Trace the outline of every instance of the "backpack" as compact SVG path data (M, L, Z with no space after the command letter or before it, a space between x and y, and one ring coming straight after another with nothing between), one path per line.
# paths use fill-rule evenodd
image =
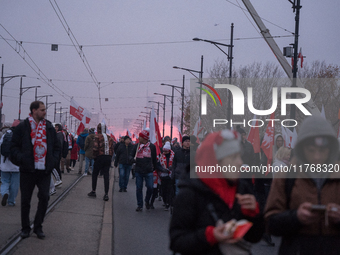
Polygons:
M4 156L4 161L10 156L10 152L11 142L13 134L12 130L11 132L9 132L7 131L4 136L3 139L3 141L1 145L1 155Z
M84 150L85 144L85 140L83 136L79 136L78 144L81 150Z

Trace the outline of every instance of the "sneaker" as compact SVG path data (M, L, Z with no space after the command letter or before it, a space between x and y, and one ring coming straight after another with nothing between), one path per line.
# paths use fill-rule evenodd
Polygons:
M56 187L62 184L62 181L60 180L55 182L55 187Z
M83 176L87 176L87 173L84 173Z
M127 189L123 189L123 192L127 192Z
M70 170L73 171L74 171L74 167L71 167Z
M149 202L145 202L145 206L148 211L150 209L150 205Z
M88 196L91 197L96 197L96 192L92 191L89 193L88 192Z
M55 195L53 194L57 194L55 193L57 192L55 188L54 190L50 191L50 196Z
M104 201L108 201L109 199L108 195L106 193L103 198Z
M8 198L8 194L6 193L5 195L4 193L1 203L2 206L6 206Z
M142 212L143 210L143 208L141 207L137 207L136 212Z

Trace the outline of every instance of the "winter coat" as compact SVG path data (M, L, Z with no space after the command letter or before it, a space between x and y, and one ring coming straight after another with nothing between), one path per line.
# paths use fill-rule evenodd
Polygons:
M128 146L125 145L125 143L121 143L116 152L115 162L114 164L116 168L118 165L119 164L132 165L132 163L130 160L130 156L133 149L133 146L130 142Z
M15 165L11 162L9 158L5 158L5 156L1 155L1 159L0 168L2 172L19 172L19 167ZM1 138L0 141L0 150L4 139L4 137L6 134L7 133L11 133L14 132L10 129L5 132L5 133ZM14 131L14 128L13 129Z
M85 144L84 148L85 152L85 156L90 159L93 159L93 151L94 139L95 135L94 133L90 133L86 138L85 140Z
M319 216L315 222L309 225L303 225L299 220L297 216L297 211L300 205L305 202L309 202L313 204L326 205L330 203L334 203L340 205L340 184L339 173L320 173L321 179L307 174L303 168L303 173L299 173L297 177L303 178L296 178L291 181L283 178L275 178L272 183L265 210L265 217L268 227L269 232L275 235L282 236L282 240L279 252L279 254L285 255L306 254L310 255L317 254L339 254L340 248L340 223L336 224L330 221L327 227L325 223L325 211L318 212ZM327 164L335 164L339 153L338 144L334 131L329 123L320 117L310 117L302 123L300 128L297 143L294 149L294 153L299 165L307 164L303 152L304 141L310 137L324 136L328 137L330 154L328 159ZM293 184L288 185L289 181Z
M71 151L71 160L77 160L78 158L78 153L80 149L78 145L77 145L75 142Z
M256 211L242 210L235 198L231 209L220 196L221 193L228 193L228 196L235 196L226 185L220 187L219 192L214 191L201 180L188 178L180 180L179 184L180 190L175 200L174 205L173 213L170 225L170 249L176 252L189 255L193 254L197 255L202 254L222 254L219 249L217 243L211 243L207 235L208 229L215 227L216 223L212 216L210 207L213 207L216 213L218 218L226 222L234 219L238 220L243 219L247 219L254 224L244 237L245 240L251 242L257 242L261 239L264 228L263 219L259 213L258 205ZM236 189L236 193L245 194L252 194L252 188L245 182L239 179ZM216 187L219 186L220 179L209 179L212 183L216 182Z
M187 166L191 165L190 164L190 152L189 148L188 150L181 148L181 149L176 151L175 154L173 162L173 167L174 177L175 179L179 179L181 175L185 173L186 171Z
M31 137L31 127L28 118L27 118L19 124L15 129L13 133L12 139L11 152L11 160L13 164L19 166L20 172L32 172L41 171L35 169L34 159L33 148ZM46 120L46 133L47 151L45 163L45 173L50 174L55 167L59 164L60 149L60 144L57 138L57 134L55 130L50 121Z
M135 172L140 173L151 173L155 170L157 169L157 161L156 148L154 144L150 143L149 147L150 149L150 155L141 157L137 157L136 160ZM130 155L130 159L133 160L136 154L136 149L137 151L138 144L136 144L133 148L131 153Z
M109 149L108 153L110 154L105 154L105 142L103 134L99 133L101 134L96 134L94 138L93 151L93 158L104 155L110 155L112 158L114 149L113 146L113 139L108 135L106 135L108 140L108 145Z
M77 142L76 142L79 147L80 147L80 139L84 139L84 145L86 140L86 139L89 134L88 133L84 133L84 132L80 134L77 139ZM81 154L85 154L85 151L84 150L80 148L80 149L79 153Z

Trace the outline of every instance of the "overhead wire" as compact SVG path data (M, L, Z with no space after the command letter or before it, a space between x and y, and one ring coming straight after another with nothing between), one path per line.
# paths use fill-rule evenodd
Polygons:
M263 20L287 32L293 34L291 35L295 35L295 33L290 31L287 29L283 28L283 27L276 24L258 15L256 16L260 17ZM245 11L249 13L249 11L247 9L243 8L238 4L238 5L234 3L229 0L224 0L227 2Z
M16 43L15 47L7 40L0 34L0 36L28 65L41 79L42 81L50 87L56 92L67 100L70 100L66 97L70 97L63 91L54 84L43 72L34 61L19 41L15 39L13 35L1 24L0 25L7 33ZM20 53L22 48L23 54ZM30 62L26 59L29 58ZM18 45L18 49L16 48Z
M98 90L99 100L100 111L104 114L102 111L101 98L100 87L100 83L94 73L83 51L82 47L78 42L76 38L66 20L63 14L56 1L57 0L54 0L54 5L51 0L49 0L50 3L58 18L69 37L72 43L83 63L86 69L90 75Z

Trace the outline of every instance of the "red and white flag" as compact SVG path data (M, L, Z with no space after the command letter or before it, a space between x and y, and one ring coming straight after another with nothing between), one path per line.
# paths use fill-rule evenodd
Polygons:
M161 154L161 150L160 149L162 146L162 141L159 128L156 117L153 107L152 108L151 112L150 125L150 142L154 144L156 148L156 153L157 155Z
M303 61L302 48L300 48L300 51L298 55L298 58L300 58L300 63L302 69L303 66Z
M247 140L253 145L254 153L260 153L261 149L260 148L260 137L258 124L258 120L255 121L256 117L256 115L254 115L252 126L249 132Z
M178 126L179 140L178 142L181 144L182 140L182 135L181 130Z
M289 130L289 129L282 126L281 127L282 136L284 141L284 146L290 148L294 148L297 142L297 133L295 127L293 131Z
M132 135L131 132L127 129L126 135L130 137L131 139Z
M268 124L264 137L262 143L261 148L264 152L268 159L267 164L271 164L273 159L273 152L274 140L275 126L274 121L270 121ZM270 117L270 119L275 119L275 112L273 112Z

